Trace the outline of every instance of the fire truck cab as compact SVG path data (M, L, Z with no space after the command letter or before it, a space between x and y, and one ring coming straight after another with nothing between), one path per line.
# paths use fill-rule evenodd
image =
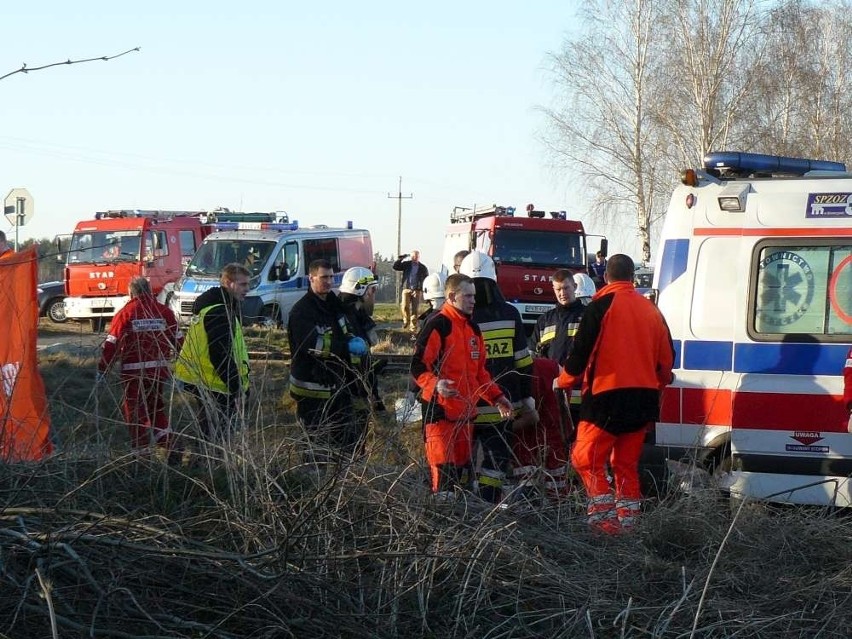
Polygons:
M131 279L138 276L145 276L150 280L153 293L166 303L175 282L211 227L206 224L207 212L200 211L119 210L96 213L95 219L78 222L71 237L67 252L64 276L66 316L70 319L91 321L93 329L98 331L129 301L128 286Z
M499 288L508 302L518 309L526 326L531 330L540 315L555 305L550 279L556 269L567 268L575 272L587 272L586 234L582 222L567 219L565 210L546 213L529 204L526 217L517 215L514 207L496 205L478 208L455 207L450 218L450 224L446 229L442 263L447 272L453 273L453 257L460 250L478 250L487 254L494 260ZM606 240L602 240L601 248L606 252Z
M664 223L654 282L657 302L670 327L675 347L675 382L664 391L660 420L654 432L653 450L669 461L669 469L696 462L715 474L719 484L733 496L791 503L852 506L852 435L847 430L847 415L842 404L842 373L852 334L852 176L840 163L744 153L720 152L706 155L702 169L684 171L681 185L674 191Z

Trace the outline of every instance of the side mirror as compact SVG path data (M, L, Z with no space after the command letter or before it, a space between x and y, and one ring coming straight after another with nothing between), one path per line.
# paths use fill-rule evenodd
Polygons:
M608 239L606 238L602 238L600 244L600 249L599 249L603 257L606 258L608 255Z

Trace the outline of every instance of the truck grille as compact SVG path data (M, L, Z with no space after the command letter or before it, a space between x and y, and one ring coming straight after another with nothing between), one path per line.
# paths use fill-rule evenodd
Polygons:
M191 315L194 301L181 301L180 306L180 311L182 315Z

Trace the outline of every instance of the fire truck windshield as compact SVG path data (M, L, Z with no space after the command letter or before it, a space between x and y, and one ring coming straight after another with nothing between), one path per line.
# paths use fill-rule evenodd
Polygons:
M218 277L223 267L230 263L237 263L241 264L250 270L253 276L259 275L276 244L270 241L238 240L222 239L205 241L195 254L187 267L186 272L188 276Z
M112 263L126 261L138 261L140 252L141 232L137 231L94 231L90 232L78 232L73 234L67 260L67 264L100 263Z
M574 233L564 233L549 231L537 231L513 229L498 229L494 236L492 257L499 263L558 268L584 268L585 259L581 235Z

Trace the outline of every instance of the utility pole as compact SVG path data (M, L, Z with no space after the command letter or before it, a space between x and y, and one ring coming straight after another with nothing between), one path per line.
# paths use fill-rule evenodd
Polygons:
M402 182L402 178L400 175L399 179L398 192L396 196L388 192L388 198L394 198L398 200L397 240L397 246L396 257L398 260L401 253L401 231L402 209L402 199L413 199L413 193L403 197L401 188ZM397 301L400 302L400 281L401 273L397 272L396 282L397 284Z
M398 209L397 232L397 259L401 252L401 230L402 208L402 199L413 199L413 193L403 197L401 188L402 182L402 178L400 175L399 180L398 192L396 196L388 192L388 198L398 199Z

